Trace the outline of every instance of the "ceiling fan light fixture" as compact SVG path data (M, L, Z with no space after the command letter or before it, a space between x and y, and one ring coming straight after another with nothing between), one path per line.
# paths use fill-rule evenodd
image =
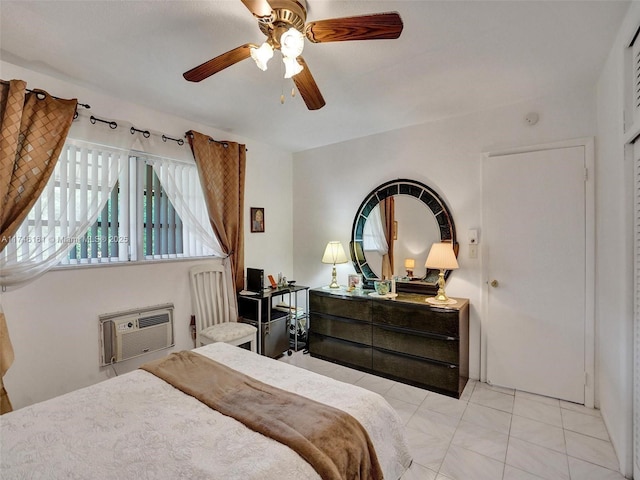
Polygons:
M279 43L280 43L280 49L284 57L289 57L293 58L298 57L302 53L304 46L304 37L302 33L295 28L291 27L281 35Z
M268 61L273 57L274 53L273 47L269 43L265 42L259 48L251 47L251 56L260 70L266 71Z
M299 63L295 57L283 57L283 61L285 66L285 73L284 78L291 78L299 73L303 70L303 66Z
M307 40L316 43L340 42L358 40L395 39L399 37L403 29L402 19L397 12L378 13L347 17L331 18L307 23L307 0L240 0L258 21L259 30L266 36L266 43L260 46L252 43L246 43L213 58L183 73L185 80L192 82L199 82L252 56L258 68L264 71L275 50L281 50L286 69L285 78L291 78L297 90L309 110L317 110L323 107L326 103L307 64L301 54Z

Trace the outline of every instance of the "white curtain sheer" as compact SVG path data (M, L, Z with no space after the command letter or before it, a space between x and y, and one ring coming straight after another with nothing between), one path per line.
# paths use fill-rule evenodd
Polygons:
M14 237L0 254L0 284L3 288L27 283L58 264L121 262L129 260L129 241L137 241L136 223L141 218L131 204L131 194L139 187L131 183L140 157L153 166L162 186L184 226L182 257L212 256L225 257L211 227L196 167L189 146L166 140L166 136L156 133L146 137L127 122L115 121L110 124L104 121L96 122L81 111L79 118L74 122L49 183ZM113 254L105 248L98 258L70 259L68 253L95 223L107 203L116 184L120 191L112 199L110 210L117 211L115 221L118 237L126 239ZM88 245L97 238L83 239ZM105 242L104 237L100 237L99 242Z
M371 210L363 229L363 247L365 251L375 251L382 255L386 255L388 252L388 244L386 238L381 216L380 207L381 206L377 205Z
M66 253L87 231L94 222L105 205L115 184L128 163L128 151L115 148L97 146L80 141L68 139L59 158L54 171L40 198L36 203L11 242L0 255L0 285L5 286L17 285L29 281L59 263L69 263Z
M212 256L225 257L210 224L207 209L196 166L194 162L189 163L161 157L150 156L145 157L146 163L151 164L175 210L182 220L185 232L183 246L184 256Z

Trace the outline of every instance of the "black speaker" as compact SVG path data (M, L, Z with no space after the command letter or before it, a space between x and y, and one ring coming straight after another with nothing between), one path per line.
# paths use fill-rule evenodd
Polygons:
M264 288L264 269L247 268L247 282L246 289L249 291L261 293Z

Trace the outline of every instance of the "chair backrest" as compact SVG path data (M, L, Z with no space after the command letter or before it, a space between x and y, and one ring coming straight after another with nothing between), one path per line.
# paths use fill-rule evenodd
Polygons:
M212 325L231 321L230 314L230 307L227 292L226 279L224 273L224 268L221 264L214 262L208 262L192 267L189 272L190 276L190 286L193 309L196 319L197 333Z

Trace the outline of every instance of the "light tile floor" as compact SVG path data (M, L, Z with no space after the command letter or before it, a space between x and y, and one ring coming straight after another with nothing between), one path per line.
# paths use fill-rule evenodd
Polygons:
M407 439L415 461L403 476L404 480L624 480L619 472L615 453L599 411L560 400L493 386L470 380L459 400L314 358L300 351L289 357L285 355L281 360L344 382L355 384L380 394L395 408L405 425Z

